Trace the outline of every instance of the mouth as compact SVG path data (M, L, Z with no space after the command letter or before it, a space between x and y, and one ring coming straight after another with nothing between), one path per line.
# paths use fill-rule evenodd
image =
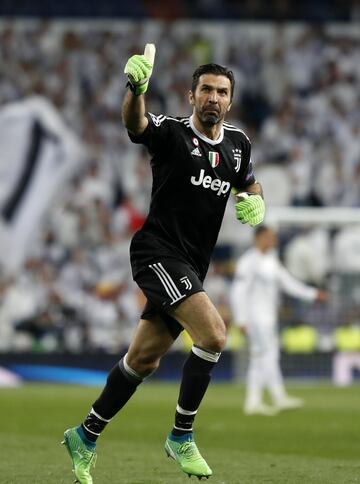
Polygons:
M203 111L208 114L213 114L217 115L219 114L219 110L218 110L214 108L207 108Z

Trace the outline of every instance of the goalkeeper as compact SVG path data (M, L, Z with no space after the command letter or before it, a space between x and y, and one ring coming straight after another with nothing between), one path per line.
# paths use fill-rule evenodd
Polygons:
M262 222L264 217L264 205L261 186L255 179L250 158L251 142L242 130L225 122L225 116L230 111L234 92L234 77L231 70L216 64L202 65L195 70L188 96L192 114L187 117L156 116L146 112L145 98L153 68L151 59L140 54L130 57L125 67L128 82L122 110L124 124L132 142L145 145L152 156L153 187L149 213L143 226L133 237L130 250L133 278L146 296L147 301L134 337L127 352L110 372L105 387L80 425L66 431L64 441L72 459L76 478L82 484L92 484L90 470L96 456L95 451L96 441L108 423L123 407L134 393L141 382L156 370L162 357L170 348L182 330L186 329L193 341L193 346L184 364L173 426L165 440L165 452L176 461L182 471L189 475L207 478L212 475L212 470L200 453L194 440L193 423L210 381L212 371L225 347L226 331L225 324L203 288L203 283L217 238L231 189L239 194L233 215L242 223L254 226Z

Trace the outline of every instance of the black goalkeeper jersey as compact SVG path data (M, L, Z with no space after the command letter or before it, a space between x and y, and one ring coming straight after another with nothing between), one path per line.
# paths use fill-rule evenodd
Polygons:
M227 123L223 123L223 130L218 140L214 141L197 131L191 118L174 118L163 115L157 116L147 114L149 122L143 134L137 137L129 134L131 141L145 145L152 156L151 164L153 176L153 185L149 213L143 226L133 237L130 252L134 277L147 265L162 256L179 258L192 266L202 280L205 278L213 249L217 240L228 198L232 187L243 190L255 181L250 158L251 145L249 140L243 131Z

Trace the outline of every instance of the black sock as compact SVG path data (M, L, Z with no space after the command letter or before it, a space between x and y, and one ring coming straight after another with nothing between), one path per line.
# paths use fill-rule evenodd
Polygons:
M111 419L127 402L135 392L138 385L142 382L142 378L126 364L126 355L113 367L108 376L106 384L101 394L93 405L92 409L82 424L85 435L90 441L95 442L107 424Z
M211 371L214 366L220 357L220 353L216 353L211 351L200 348L194 345L183 367L183 373L178 402L176 409L175 420L175 424L172 431L173 435L179 436L192 431L192 425L203 397L206 391L211 378Z

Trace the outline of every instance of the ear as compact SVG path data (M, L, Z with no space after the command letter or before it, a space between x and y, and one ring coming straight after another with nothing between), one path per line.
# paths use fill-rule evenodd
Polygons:
M232 104L233 103L230 103L227 109L228 113L230 111Z
M195 101L193 93L191 90L189 90L188 95L188 97L190 105L192 105L192 107L195 103Z

